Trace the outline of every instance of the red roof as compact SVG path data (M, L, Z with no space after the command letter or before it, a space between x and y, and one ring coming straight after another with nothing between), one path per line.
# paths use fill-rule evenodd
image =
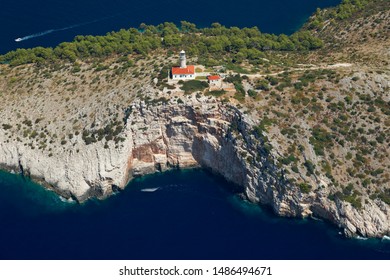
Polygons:
M222 78L218 75L211 75L213 76L209 76L206 78L210 81L220 80Z
M186 75L195 74L195 67L194 65L190 65L186 67L188 68L172 67L172 74L175 75Z

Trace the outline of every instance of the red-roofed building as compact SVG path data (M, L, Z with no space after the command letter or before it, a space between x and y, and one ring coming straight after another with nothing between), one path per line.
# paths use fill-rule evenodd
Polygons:
M186 65L186 57L185 52L184 50L180 52L180 67L172 67L171 72L173 81L174 80L182 80L195 79L196 75L195 70L195 66L193 65Z
M195 75L195 69L194 65L190 65L185 68L177 67L172 67L172 74L173 76L178 75Z
M214 81L219 80L222 78L218 75L211 75L207 77L208 81Z
M218 75L211 75L207 77L208 82L210 85L211 86L215 86L220 87L221 85L221 77Z

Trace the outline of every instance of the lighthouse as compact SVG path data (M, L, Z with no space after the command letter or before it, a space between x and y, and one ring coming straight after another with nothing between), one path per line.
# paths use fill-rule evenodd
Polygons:
M179 59L180 65L176 67L172 67L171 74L172 79L175 80L187 80L194 79L196 78L195 67L194 65L188 65L187 67L186 58L186 54L184 50L182 50L179 54Z
M184 50L183 49L180 53L180 68L187 68L186 59L186 54Z

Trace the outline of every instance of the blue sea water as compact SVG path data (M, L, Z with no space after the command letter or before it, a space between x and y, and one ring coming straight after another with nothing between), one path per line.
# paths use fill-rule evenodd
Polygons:
M348 240L339 235L337 228L325 222L309 220L291 219L277 217L267 210L239 199L234 192L234 186L219 177L202 170L178 170L160 174L156 174L132 181L124 191L104 201L90 201L82 205L64 202L53 193L20 176L0 172L0 259L390 259L390 243L378 240ZM141 190L156 188L155 192L146 192Z
M208 26L214 22L219 22L224 25L229 26L249 27L258 26L262 32L277 33L292 33L319 7L334 6L342 0L243 0L239 1L227 0L199 0L195 1L187 0L147 0L143 1L127 0L1 0L0 7L0 54L18 48L29 48L37 46L55 46L64 41L70 41L77 35L102 35L113 30L117 30L121 28L138 27L140 23L157 24L167 21L178 23L182 20L193 22L200 27ZM14 39L45 32L46 35L32 38L21 42L15 42Z

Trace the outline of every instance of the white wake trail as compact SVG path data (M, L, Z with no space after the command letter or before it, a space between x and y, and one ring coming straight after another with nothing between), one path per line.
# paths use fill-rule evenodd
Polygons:
M52 29L37 33L22 37L15 39L16 42L19 42L27 40L38 37L44 36L54 32L57 32L72 29L81 26L86 25L97 21L95 19L94 21L86 22L78 24L71 25L63 28L56 29Z
M48 30L41 32L33 34L19 38L15 39L16 42L19 42L31 39L32 38L41 37L39 36L44 36L51 33L56 31L56 29L52 29Z
M134 8L130 10L126 10L119 13L114 14L97 19L90 21L72 25L61 28L56 29L52 29L37 33L22 37L15 39L15 42L19 42L27 40L38 37L44 36L54 32L57 32L71 29L83 26L113 18L124 15L131 11L132 12L134 12ZM147 9L154 6L150 4L143 7L138 7L138 11L142 10Z

